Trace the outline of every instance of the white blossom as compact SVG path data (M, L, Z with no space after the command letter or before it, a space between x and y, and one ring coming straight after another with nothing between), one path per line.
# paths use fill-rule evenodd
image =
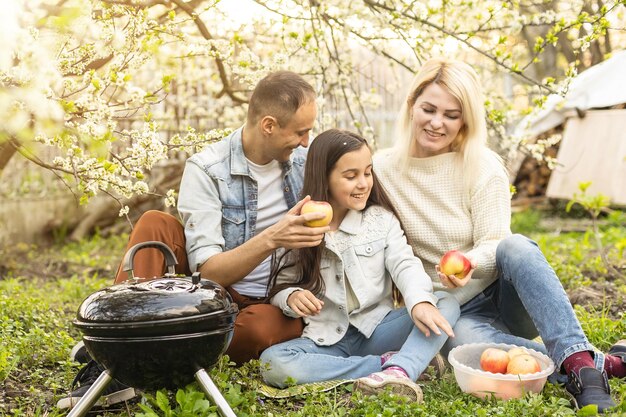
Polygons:
M171 189L167 191L164 201L166 207L174 207L176 206L177 194L174 190Z
M126 205L119 210L119 217L122 217L128 214L130 209L128 209L130 208Z
M548 29L562 20L566 28L559 35L571 36L576 46L586 50L595 39L601 19L583 21L588 34L581 37L577 29L580 1L559 9L536 12L522 9L517 2L493 2L453 3L441 1L351 2L332 0L314 3L288 0L267 0L265 8L243 24L220 9L226 2L204 1L194 10L212 35L208 40L190 16L166 2L143 8L148 2L103 2L95 0L4 0L0 24L0 138L17 137L27 146L52 152L43 160L61 175L74 190L88 198L103 192L120 199L160 189L151 183L151 172L217 141L245 122L247 99L254 85L271 70L289 69L305 75L317 91L319 112L315 131L337 126L350 126L372 139L376 133L372 116L382 111L393 112L405 97L406 81L428 57L443 53L468 61L482 71L492 109L503 115L490 131L509 149L527 146L525 139L507 137L506 126L520 117L520 109L512 109L506 98L497 93L501 79L493 74L519 64L525 75L530 73L528 46L519 34L529 23ZM557 77L551 88L564 96L575 73L573 64L564 77ZM553 141L548 140L528 149L539 157ZM538 87L525 89L532 98L546 96L546 89ZM176 194L172 189L164 196L167 206L175 206ZM607 19L619 26L619 12L611 12ZM502 37L493 33L506 33L508 39L500 44ZM612 45L615 50L624 48L623 42ZM618 3L608 0L607 11ZM484 56L499 53L492 61ZM378 6L390 4L390 11Z

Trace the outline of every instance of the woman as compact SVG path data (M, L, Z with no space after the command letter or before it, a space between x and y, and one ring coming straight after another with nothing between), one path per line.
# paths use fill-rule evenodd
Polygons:
M420 402L423 394L415 381L450 336L459 312L457 300L445 293L433 294L431 280L426 274L419 259L414 256L390 203L380 187L372 169L372 156L365 139L351 132L333 129L322 133L313 141L307 157L303 194L311 196L313 200L328 201L333 209L332 222L321 246L289 252L274 273L275 283L270 293L271 303L279 307L287 316L304 318L305 326L302 337L270 347L262 353L263 377L271 385L284 387L289 379L301 383L338 379L356 379L355 388L367 393L376 393L388 387L396 394ZM392 284L396 286L404 297L405 307L393 309Z
M487 134L482 92L477 75L470 66L457 60L431 59L425 63L413 80L408 96L400 111L396 147L375 156L375 167L380 180L399 214L410 244L433 281L434 290L445 290L454 295L461 305L461 316L454 328L456 337L449 340L444 348L446 353L455 346L471 342L499 342L525 346L548 354L567 377L566 389L574 397L577 407L595 403L601 411L615 405L610 395L607 377L623 377L626 373L623 357L596 352L584 334L560 282L535 242L510 232L510 195L508 178L499 157L485 146ZM446 276L439 271L438 264L443 254L452 249L463 251L473 266L464 279L454 275ZM538 334L546 345L531 341Z

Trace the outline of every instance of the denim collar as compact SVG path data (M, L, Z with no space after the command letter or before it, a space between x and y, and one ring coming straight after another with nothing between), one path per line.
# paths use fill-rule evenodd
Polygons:
M244 153L242 135L245 125L231 133L231 175L243 175L250 176L247 160ZM291 169L291 160L282 162L280 164L283 173L285 174L289 173Z
M361 227L363 211L349 210L339 226L339 230L343 232L351 234L356 235Z
M231 135L231 139L230 143L231 149L231 175L243 175L250 176L247 161L244 153L242 139L243 126L233 132Z

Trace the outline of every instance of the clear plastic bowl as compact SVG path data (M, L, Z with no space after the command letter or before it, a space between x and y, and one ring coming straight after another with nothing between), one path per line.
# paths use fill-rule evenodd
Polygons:
M462 391L481 398L494 396L500 399L522 398L526 392L538 393L542 390L548 377L555 369L555 364L548 356L532 349L524 348L530 354L536 358L540 365L541 371L531 374L524 374L520 375L493 373L480 369L480 356L485 349L490 347L499 348L507 351L517 346L508 344L490 343L471 343L456 347L450 351L448 359L454 370L456 380Z

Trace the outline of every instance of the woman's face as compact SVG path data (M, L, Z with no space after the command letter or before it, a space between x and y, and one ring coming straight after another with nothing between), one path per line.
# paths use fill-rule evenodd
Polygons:
M373 185L372 166L372 160L371 153L368 147L364 145L359 149L355 151L349 152L340 157L331 171L328 179L329 185L330 203L333 209L333 224L338 225L341 221L349 209L356 210L363 210L369 197Z
M417 97L416 101L411 110L412 119L411 124L412 136L411 157L430 157L451 151L451 145L463 126L462 110L460 102L445 88L435 83L430 83L423 91L421 95Z

